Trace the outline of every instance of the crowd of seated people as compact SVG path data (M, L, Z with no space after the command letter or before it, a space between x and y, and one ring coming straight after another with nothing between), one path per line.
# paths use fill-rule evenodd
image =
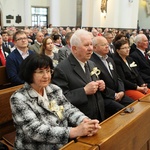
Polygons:
M48 27L51 29L45 27L41 28L35 27L25 27L22 29L18 29L14 27L15 26L6 28L1 31L1 43L0 48L1 53L0 66L6 66L7 73L13 85L21 84L25 81L21 81L18 77L19 67L23 59L25 59L30 53L43 53L48 55L52 59L54 63L55 68L61 61L65 59L70 55L71 51L70 39L72 35L75 31L81 28L73 28L53 27L52 24ZM145 84L149 89L150 85L149 62L149 34L148 30L142 31L137 32L137 30L124 30L95 28L82 28L89 32L92 38L99 36L104 36L107 40L109 51L107 55L111 57L115 61L118 57L120 51L116 48L116 44L118 40L127 40L129 45L129 54L137 66L136 69L139 75ZM118 71L118 74L123 81L125 85L126 90L126 83L120 71ZM15 34L19 32L17 35L17 38ZM52 43L49 46L48 43ZM138 84L139 88L142 84L140 85ZM11 38L13 34L13 39ZM146 55L145 57L145 53L147 53Z
M52 24L48 28L44 27L42 28L35 27L31 28L27 27L23 29L17 29L14 27L9 27L2 31L0 37L0 66L6 66L7 75L13 86L21 84L27 85L26 83L27 77L20 78L20 69L24 72L21 64L24 62L28 63L29 59L35 59L35 56L51 60L52 62L50 68L54 69L54 73L51 77L52 79L52 83L60 87L67 100L72 104L78 109L88 117L92 119L96 119L102 121L132 103L133 101L141 98L150 92L150 64L149 37L150 33L146 30L145 32L134 30L124 30L93 28L83 28L82 30L74 28L53 27ZM34 91L40 98L45 99L45 86L42 85L42 93L38 92L36 87L42 81L35 75L37 74L43 79L47 87L48 83L47 79L49 72L44 68L49 66L35 66L35 72L32 72L31 77L36 76L35 80L28 83L31 87L33 86ZM90 124L88 121L80 120L80 123ZM96 125L99 121L90 123ZM29 67L32 63L30 65L26 64L22 65ZM90 108L92 104L95 110ZM94 132L92 135L97 132L97 127ZM91 136L90 132L85 134ZM16 95L15 100L19 99ZM13 106L13 100L11 106L15 107L17 106ZM34 55L33 58L29 55ZM29 57L28 61L25 60ZM88 78L86 74L89 74ZM82 94L82 100L80 99ZM14 111L14 117L16 112ZM90 102L91 105L87 103ZM94 74L90 74L94 72ZM36 83L36 81L40 82Z

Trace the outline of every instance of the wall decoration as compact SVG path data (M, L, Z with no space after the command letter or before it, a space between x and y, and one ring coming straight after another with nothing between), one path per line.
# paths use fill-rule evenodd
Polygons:
M105 12L106 14L107 10L107 1L109 0L101 0L101 12L104 13Z
M7 14L6 19L14 19L14 16L10 15L8 15Z
M11 23L11 20L6 20L6 23Z
M16 18L15 22L18 23L18 24L22 22L21 16L19 15L17 15Z
M146 0L146 4L147 14L150 15L150 0Z

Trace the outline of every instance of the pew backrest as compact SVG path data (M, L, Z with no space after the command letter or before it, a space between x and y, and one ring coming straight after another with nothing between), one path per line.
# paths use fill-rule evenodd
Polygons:
M5 88L7 89L0 90L0 138L5 134L6 134L13 131L14 129L15 131L14 125L13 127L12 115L10 105L10 98L13 93L17 90L23 86L21 85L17 86L16 86L9 88Z
M0 66L0 89L2 89L6 87L6 88L10 86L8 85L11 85L10 79L9 81L6 70L6 67L4 66Z

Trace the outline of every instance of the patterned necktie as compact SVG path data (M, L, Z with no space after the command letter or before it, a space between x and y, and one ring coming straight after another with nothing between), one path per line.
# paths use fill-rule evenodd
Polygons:
M89 83L91 80L89 68L87 63L86 62L84 66L85 68L85 74L88 81Z
M3 67L4 66L6 65L6 61L3 53L2 54L2 49L0 49L0 59Z

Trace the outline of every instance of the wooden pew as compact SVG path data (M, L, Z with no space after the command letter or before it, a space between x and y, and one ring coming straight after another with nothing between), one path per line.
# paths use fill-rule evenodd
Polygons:
M99 147L95 145L93 145L95 146L84 143L80 142L76 141L78 142L72 141L71 142L67 144L62 148L59 149L61 150L65 150L63 149L68 150L99 150Z
M23 86L21 85L17 86L16 86L9 88L5 88L7 89L0 90L0 139L2 139L2 138L6 140L6 142L9 142L9 140L6 139L9 138L10 138L10 144L12 142L11 140L15 141L14 140L14 139L15 138L10 136L15 136L15 132L14 132L15 130L12 118L12 112L11 114L10 104L9 99L10 101L10 96L17 90ZM12 134L8 135L6 134L11 133L12 131L13 135Z
M149 95L145 97L144 97L138 101L136 101L129 106L127 107L133 107L134 111L131 113L124 113L124 109L120 111L100 124L101 125L101 129L99 130L97 134L91 137L80 137L76 139L77 141L78 142L93 146L97 146L102 150L149 150L150 148L150 99L150 95ZM60 150L68 150L68 149L64 147ZM89 150L87 149L85 148L85 150Z
M0 89L2 89L6 88L11 87L11 83L9 79L8 78L6 70L6 67L4 66L0 66Z

